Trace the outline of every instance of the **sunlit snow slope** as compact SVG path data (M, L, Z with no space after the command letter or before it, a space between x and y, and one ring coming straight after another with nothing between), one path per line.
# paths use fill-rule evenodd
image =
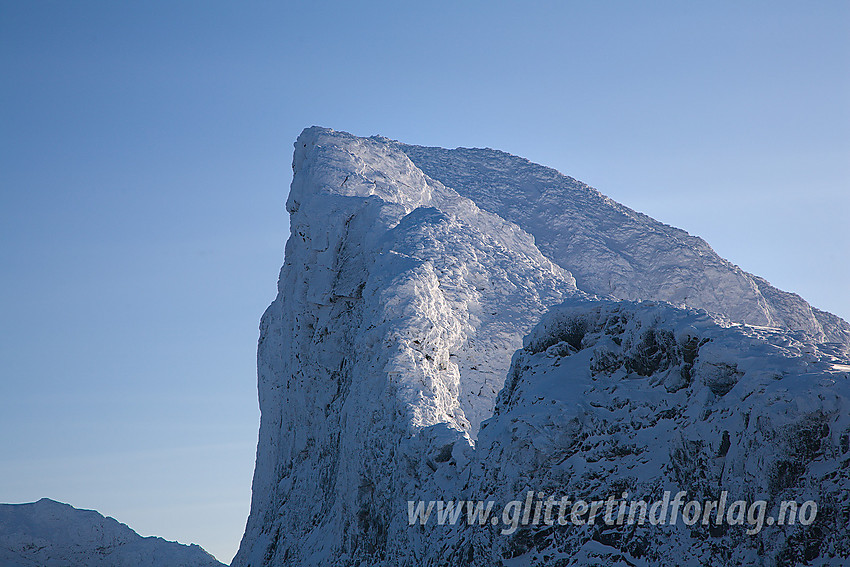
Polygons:
M628 208L606 197L593 188L554 170L497 150L460 148L449 149L402 145L403 150L422 171L476 202L481 207L517 224L534 236L541 251L554 262L572 272L580 289L589 293L633 300L654 299L722 314L737 322L805 331L816 340L850 342L850 326L840 318L812 307L797 295L778 290L763 279L743 271L717 255L705 241Z
M839 440L847 433L847 374L833 371L846 357L850 326L720 259L703 241L623 207L575 180L508 154L491 150L447 150L404 145L381 137L365 138L321 128L306 129L295 143L294 176L288 203L291 231L275 300L263 316L258 354L259 395L262 414L250 518L234 565L537 565L546 549L573 565L571 558L598 552L639 559L625 538L599 540L579 532L563 534L558 541L533 533L500 540L490 532L407 527L406 502L414 498L501 497L532 484L544 463L585 453L576 435L597 436L587 449L604 453L610 426L647 419L660 437L627 441L658 453L636 478L635 486L649 492L678 479L670 473L680 441L711 434L703 449L710 452L722 427L738 444L759 444L759 450L739 450L738 459L781 453L789 430L816 414L829 423L817 446L795 461L793 478L763 485L798 492L813 459L824 458L821 474L838 474L848 457ZM523 338L558 304L589 329L576 344L553 351L568 375L527 369L516 361L549 355L523 347ZM776 388L788 390L787 375L808 406L784 419L743 423L725 418L744 389L751 411L762 411ZM598 417L602 409L576 410L619 389L641 405L634 415L619 402L608 417ZM608 365L599 366L609 315L622 308L624 322ZM656 331L664 342L663 364L634 365L635 349L662 352L641 341ZM713 480L739 487L755 463L710 472ZM734 534L716 540L717 557L749 557ZM694 326L697 340L729 346L720 351L705 345L694 355L681 327ZM766 536L776 558L791 534ZM625 482L629 473L617 468L607 482ZM668 301L672 304L634 304L616 299ZM672 557L664 552L648 559L663 564ZM543 343L563 343L556 329ZM834 528L817 544L833 545ZM569 485L596 491L608 486ZM545 321L532 336L548 333ZM750 427L764 427L763 435L748 432ZM687 535L675 545L692 545ZM674 306L707 309L699 313Z

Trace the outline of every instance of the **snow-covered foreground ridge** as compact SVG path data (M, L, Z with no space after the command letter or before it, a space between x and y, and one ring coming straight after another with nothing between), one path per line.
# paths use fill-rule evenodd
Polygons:
M296 141L289 201L291 231L276 298L262 318L258 362L261 421L251 514L235 565L668 565L672 564L749 565L758 556L769 566L812 560L838 565L846 556L850 426L849 325L719 258L705 242L611 201L586 185L523 159L493 150L425 148L310 127ZM815 524L774 527L747 537L739 525L701 531L685 527L533 526L505 536L494 527L408 525L407 501L463 498L513 500L531 489L591 499L624 492L650 500L669 488L687 490L693 497L711 497L727 489L736 498L817 500L822 509Z
M83 510L45 498L33 503L23 504L0 504L0 564L4 567L224 567L215 558L196 545L184 545L155 537L142 537L124 524L91 510Z

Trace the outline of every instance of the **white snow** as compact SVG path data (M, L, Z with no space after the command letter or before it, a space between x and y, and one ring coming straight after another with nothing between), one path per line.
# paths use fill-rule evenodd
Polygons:
M774 288L765 280L747 273L716 254L705 241L628 208L606 197L591 187L551 169L497 150L460 148L454 150L405 145L400 146L422 171L476 202L479 206L517 224L534 236L540 249L547 257L573 273L581 290L591 293L632 300L654 299L715 312L739 322L807 331L816 340L850 342L850 326L833 315L814 309L798 296Z
M847 430L847 376L835 370L847 362L848 324L720 259L703 241L623 207L581 183L517 157L491 150L422 148L313 127L304 131L295 144L294 177L287 206L291 229L276 298L263 316L258 354L259 397L262 413L251 514L235 565L492 565L519 551L517 540L494 540L490 531L411 529L406 524L406 500L463 494L476 499L517 495L536 483L562 483L576 489L597 491L632 478L642 490L689 478L669 471L689 466L733 487L768 486L801 494L836 472L848 456L840 438ZM587 533L533 545L564 558L600 556ZM815 450L796 454L789 443L811 420L830 429ZM723 463L707 459L723 431L731 432L734 447ZM793 482L770 480L780 454L793 464ZM731 548L742 565L749 556L731 535L716 542L720 553ZM714 315L657 303L618 302L614 299L656 299L711 311ZM681 533L663 551L700 543ZM834 498L841 494L834 476L819 492ZM779 554L786 537L774 534L764 541ZM568 322L581 320L591 332L573 333ZM547 310L561 304L524 340ZM637 560L635 548L614 551ZM687 360L695 339L700 354ZM654 352L648 335L664 343Z
M843 565L850 551L846 522L839 511L850 503L847 437L850 432L850 372L835 373L836 358L795 334L732 324L698 312L652 302L570 301L552 310L525 340L525 348L515 355L510 379L498 400L496 416L484 423L476 453L478 471L471 494L490 494L505 502L530 489L592 500L627 491L632 499L658 500L664 490L687 490L691 500L717 499L721 490L748 501L766 499L773 505L768 513L776 515L779 500L816 501L822 508L822 535L796 528L768 527L754 537L736 528L711 538L696 537L688 526L680 525L627 534L607 554L641 550L652 564L682 564L695 557L700 565L749 565L753 554L762 557L765 565L783 564L778 558L801 552L803 537L819 542L822 564ZM563 565L584 565L580 559L599 546L593 528L576 528L563 540L549 538L536 548L537 555L560 552L578 554ZM496 558L517 542L487 534L464 534ZM579 350L562 348L559 340L578 327Z
M197 545L184 545L155 537L142 537L125 525L112 518L103 516L92 510L83 510L45 498L33 503L23 504L0 504L0 564L4 567L219 567L223 565Z

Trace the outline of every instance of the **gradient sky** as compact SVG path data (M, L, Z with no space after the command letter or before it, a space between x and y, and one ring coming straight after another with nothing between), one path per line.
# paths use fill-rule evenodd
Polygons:
M260 314L273 298L288 227L284 205L291 176L291 146L301 129L313 124L424 145L495 147L558 168L631 207L705 238L722 256L821 307L850 319L850 236L850 2L212 2L1 2L0 19L0 502L26 502L48 497L116 517L141 533L200 544L226 563L235 554L248 512L259 413L256 396L255 353Z

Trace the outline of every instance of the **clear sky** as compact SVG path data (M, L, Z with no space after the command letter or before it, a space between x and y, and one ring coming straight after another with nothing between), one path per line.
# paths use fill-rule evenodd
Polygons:
M256 398L255 355L259 316L274 296L288 226L284 206L289 184L292 144L301 129L313 124L424 145L496 147L554 167L641 211L706 239L722 256L821 307L850 319L850 236L850 3L844 2L139 2L1 2L0 10L0 502L23 502L48 497L114 516L143 534L198 543L227 563L235 552L247 517L259 412Z

